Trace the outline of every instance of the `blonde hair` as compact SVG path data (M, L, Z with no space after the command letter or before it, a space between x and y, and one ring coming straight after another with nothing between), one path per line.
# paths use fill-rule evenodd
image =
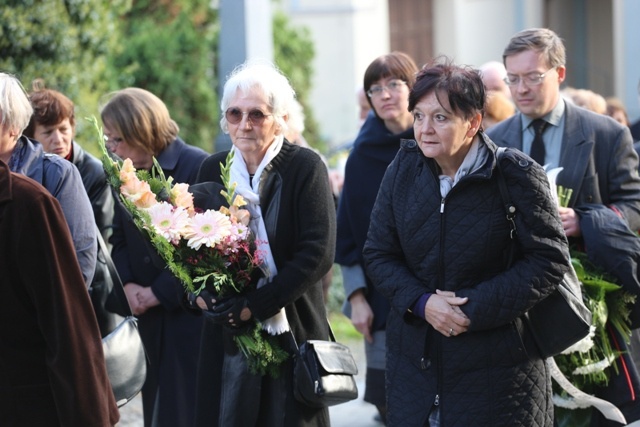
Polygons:
M485 106L485 114L483 120L483 127L485 130L491 126L500 122L510 117L515 114L515 107L512 101L501 91L488 91Z
M156 156L175 140L179 132L179 128L175 121L171 119L168 109L162 100L152 93L143 89L131 87L108 94L108 100L101 109L101 117L104 124L115 130L126 140L127 144L141 149L150 154Z

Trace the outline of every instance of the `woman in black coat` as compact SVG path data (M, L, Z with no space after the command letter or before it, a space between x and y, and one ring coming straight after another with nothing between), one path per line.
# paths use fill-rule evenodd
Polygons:
M382 420L386 420L385 373L385 330L390 304L376 289L364 273L364 264L362 252L366 238L371 212L385 171L397 153L402 139L413 139L412 117L408 109L408 95L415 79L417 67L411 57L401 52L392 52L377 58L368 66L364 76L364 88L369 103L372 108L360 130L346 162L344 184L340 197L337 215L336 263L340 264L345 292L344 312L365 339L365 350L367 366L364 400L375 405Z
M221 122L223 131L228 132L233 143L234 158L230 170L231 181L237 184L236 192L245 198L252 218L250 227L257 237L260 248L265 254L266 276L258 281L256 290L221 302L211 297L207 303L214 306L206 315L199 377L197 426L253 427L329 426L328 408L311 408L295 400L293 392L292 359L295 349L292 338L299 344L310 339L328 339L328 326L322 292L321 279L332 266L335 243L335 211L326 166L314 151L288 143L283 135L287 128L288 111L294 100L294 92L286 78L270 64L248 63L237 68L225 84L221 106L224 113ZM290 357L278 368L278 377L249 373L244 356L230 338L238 326L252 324L258 320L263 328L263 334L271 334ZM203 163L198 180L220 182L220 163L225 161L227 152L214 154ZM196 301L206 310L205 302L201 297Z
M124 207L118 203L115 213L113 233L110 241L113 245L112 257L122 280L127 298L133 312L138 318L139 329L149 360L146 380L142 392L144 419L144 427L169 426L192 426L195 407L195 391L197 364L202 326L202 319L191 315L181 307L183 287L167 268L153 261L159 258L138 229ZM174 182L191 184L195 182L199 166L208 155L205 151L187 144L178 137L178 126L170 117L167 108L161 100L146 90L135 88L127 88L113 94L101 112L107 148L122 159L130 158L135 168L139 170L151 168L154 155L166 177L173 177Z
M387 386L388 426L553 426L550 374L522 320L523 314L555 289L570 268L567 242L542 168L522 153L508 150L501 162L511 199L516 202L517 240L524 256L509 267L506 257L510 241L510 231L496 176L496 146L481 131L482 116L486 98L483 83L477 71L445 63L426 65L418 74L409 98L409 107L414 117L415 141L406 141L385 175L372 214L364 255L368 273L378 290L386 296L392 306L387 325Z

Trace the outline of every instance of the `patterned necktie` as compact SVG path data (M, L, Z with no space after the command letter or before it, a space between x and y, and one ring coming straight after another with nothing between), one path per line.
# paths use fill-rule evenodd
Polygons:
M542 135L545 129L548 124L545 120L541 119L536 119L532 121L531 126L533 127L535 135L531 146L530 155L536 162L543 166L544 166L546 153L543 139Z

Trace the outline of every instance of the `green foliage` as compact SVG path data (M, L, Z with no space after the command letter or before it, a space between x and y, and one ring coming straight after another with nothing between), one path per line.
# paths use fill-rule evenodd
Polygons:
M208 0L6 0L0 11L0 70L17 75L28 91L34 78L42 78L48 88L56 89L68 96L76 104L77 140L91 153L100 154L92 129L82 118L97 115L101 98L112 91L132 86L148 89L165 102L172 117L180 127L180 135L189 143L211 151L218 130L219 112L216 90L219 81L216 71L219 25L217 13ZM283 12L275 11L273 16L275 62L289 78L305 111L305 139L322 152L327 142L322 140L308 98L310 93L314 50L308 29L292 27L289 19Z
M217 129L217 116L216 83L214 78L215 48L217 25L217 14L210 8L210 0L179 0L170 2L157 0L136 0L132 8L121 20L121 31L124 42L122 50L113 56L111 66L118 71L117 87L135 86L149 90L165 102L173 119L179 124L181 137L190 144L199 146L210 152Z
M0 9L0 70L17 76L29 92L33 79L42 78L47 87L58 90L74 101L78 118L95 114L99 96L108 90L112 71L108 66L108 55L116 47L119 40L116 28L117 17L129 8L129 0L9 0ZM86 123L78 119L78 134L83 134Z

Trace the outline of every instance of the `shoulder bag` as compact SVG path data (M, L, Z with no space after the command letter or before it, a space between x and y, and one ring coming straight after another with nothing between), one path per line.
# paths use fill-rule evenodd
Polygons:
M308 406L319 408L341 404L358 398L358 390L354 377L357 373L357 366L349 348L337 342L329 323L330 341L318 340L309 340L303 343L298 347L292 332L291 335L298 350L294 356L294 397L300 402Z
M554 292L534 306L524 315L524 319L532 334L542 357L547 358L557 355L585 337L589 334L592 322L592 317L591 313L582 300L581 285L572 267L564 276ZM499 147L496 153L497 162L496 167L498 182L502 200L507 214L506 217L510 226L511 243L508 256L508 268L514 263L518 251L517 232L515 223L516 207L511 201L506 186L506 180L500 165L500 161L505 150L505 147Z
M118 407L122 407L136 396L141 390L146 379L147 365L147 356L137 326L137 320L132 313L124 292L123 285L111 258L107 247L100 233L98 232L99 249L104 253L106 262L113 284L111 292L124 315L123 319L112 331L102 338L103 349L107 372Z

